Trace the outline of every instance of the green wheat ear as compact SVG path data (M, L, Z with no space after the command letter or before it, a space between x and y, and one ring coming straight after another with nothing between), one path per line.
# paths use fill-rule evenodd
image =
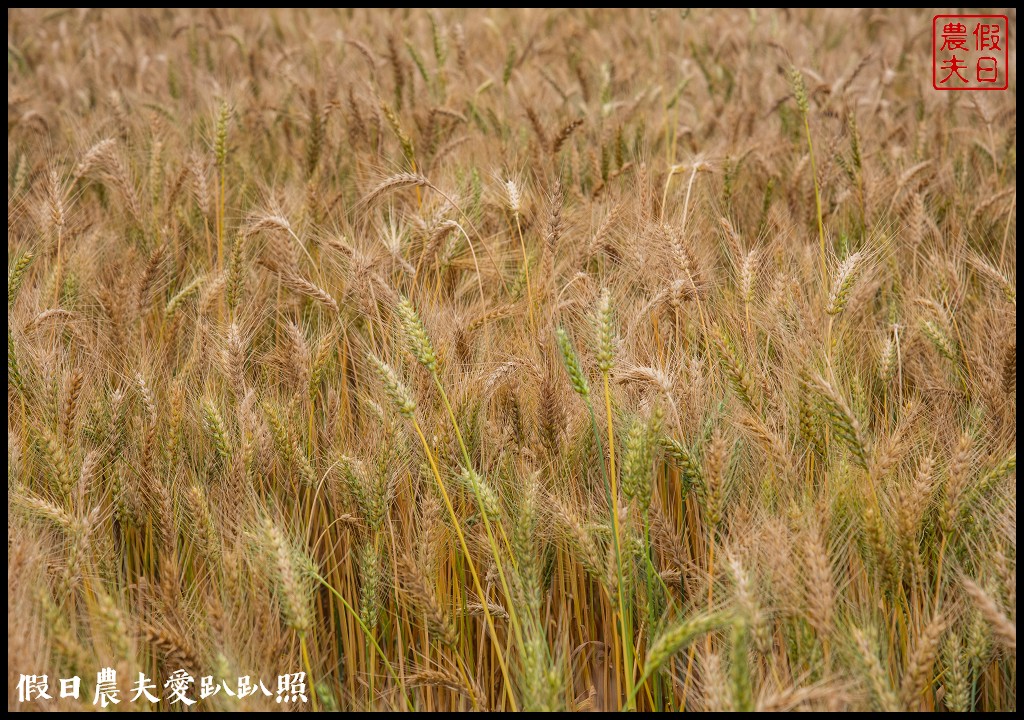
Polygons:
M463 469L459 477L460 482L468 489L476 494L481 510L491 522L497 522L501 517L501 504L497 493L489 483L473 469Z
M8 305L9 309L13 306L22 283L28 268L34 258L34 254L29 250L20 254L9 272L8 287Z
M217 167L222 171L226 167L227 159L227 144L228 126L230 119L231 111L230 107L225 100L220 107L216 124L215 137L215 155Z
M561 355L572 385L575 392L585 399L589 398L590 392L587 380L580 366L579 361L568 336L563 328L559 328L555 331L557 342Z
M641 680L635 687L639 689L647 679L659 671L672 656L704 634L729 624L732 620L731 616L724 612L702 614L668 625L649 645Z
M601 294L597 310L597 340L598 347L597 356L598 366L601 372L606 374L612 370L614 362L614 341L615 337L613 315L609 290L605 288Z
M957 345L935 321L927 320L922 323L922 330L925 335L932 343L941 355L954 362L958 360L959 353Z
M397 313L400 319L410 351L425 368L434 375L437 370L437 357L423 323L411 302L407 298L402 297L397 307Z
M398 139L404 155L409 162L414 172L416 168L415 153L413 143L411 139L402 127L393 109L386 102L381 101L380 108L388 124Z
M828 315L836 315L842 312L848 304L851 291L861 273L863 267L864 255L860 251L846 258L837 268L829 298L827 309Z
M387 394L399 413L408 418L413 418L416 405L411 393L392 368L382 360L373 354L368 354L368 358L375 368Z
M230 441L224 420L213 401L209 399L203 402L203 414L204 424L218 456L225 461L229 460L231 455Z
M789 78L793 93L799 110L802 115L806 116L809 111L809 102L805 82L801 72L796 67L791 65L789 71Z
M650 426L637 417L631 423L625 438L622 465L622 488L627 498L635 501L642 512L646 513L650 507L651 499L652 449Z

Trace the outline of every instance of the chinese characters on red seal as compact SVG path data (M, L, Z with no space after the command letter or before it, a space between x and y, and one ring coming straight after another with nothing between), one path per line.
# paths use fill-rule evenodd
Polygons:
M933 19L932 35L933 41L933 87L938 90L1006 90L1009 85L1009 55L1008 18L1003 15L936 15Z

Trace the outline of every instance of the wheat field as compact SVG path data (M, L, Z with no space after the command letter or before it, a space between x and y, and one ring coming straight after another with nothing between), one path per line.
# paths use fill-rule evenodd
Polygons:
M931 87L931 11L533 10L8 10L8 710L97 710L99 672L115 671L116 709L419 711L478 710L1015 710L1016 444L1016 67L1006 92L939 92ZM24 692L27 675L47 676L50 699ZM60 678L81 678L80 697L62 697ZM141 672L157 701L130 698ZM281 676L302 682L302 693L281 698ZM266 686L243 698L239 678ZM187 704L169 681L187 676Z

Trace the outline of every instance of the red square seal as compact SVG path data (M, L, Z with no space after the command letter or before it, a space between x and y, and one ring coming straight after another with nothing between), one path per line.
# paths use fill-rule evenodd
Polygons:
M933 59L932 74L933 88L937 90L1006 90L1009 86L1009 28L1007 15L935 15L933 19L932 35L933 43Z

